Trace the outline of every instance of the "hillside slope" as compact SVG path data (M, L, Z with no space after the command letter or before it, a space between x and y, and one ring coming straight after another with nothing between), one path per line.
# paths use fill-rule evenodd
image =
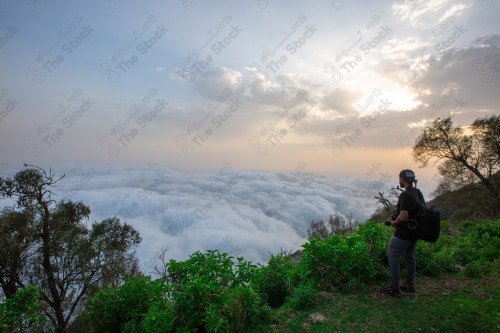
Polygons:
M499 217L500 213L498 210L496 216L491 216L491 211L492 205L489 193L483 185L479 184L472 185L469 185L448 193L439 196L429 201L428 205L436 207L441 213L441 218L454 221L472 219L472 220ZM500 172L497 172L492 178L497 189L500 188Z

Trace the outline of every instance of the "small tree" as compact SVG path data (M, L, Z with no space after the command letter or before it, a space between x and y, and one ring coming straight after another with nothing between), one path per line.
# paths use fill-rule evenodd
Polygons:
M493 215L498 211L499 197L499 191L492 180L492 175L500 169L500 116L494 115L489 117L477 119L470 128L471 134L467 135L462 127L454 127L451 118L437 119L429 126L425 128L423 132L417 139L413 151L413 157L423 168L431 162L435 163L442 162L438 167L438 171L442 178L441 183L446 183L439 186L440 191L457 188L472 183L477 179L488 191L493 202Z
M374 196L374 197L377 201L383 205L383 210L386 212L388 212L394 209L394 203L388 198L387 198L383 192L378 192L378 196Z
M308 237L310 239L316 237L320 239L324 239L336 234L346 234L351 232L355 230L357 223L353 217L351 213L345 217L337 213L329 215L329 216L327 221L320 220L316 221L312 220L310 225L307 229Z
M16 174L13 178L0 178L0 198L17 198L17 203L15 207L4 210L0 216L0 221L8 232L2 232L0 243L4 246L0 255L0 283L7 298L14 297L18 289L30 285L38 286L41 291L42 308L56 332L64 332L75 316L79 314L86 299L105 285L118 285L128 276L137 274L138 269L137 260L132 249L142 241L137 231L127 224L121 224L117 218L112 218L96 223L89 229L84 221L90 216L90 208L82 203L67 201L56 202L52 189L62 178L56 178L52 171L47 172L41 168L29 166Z

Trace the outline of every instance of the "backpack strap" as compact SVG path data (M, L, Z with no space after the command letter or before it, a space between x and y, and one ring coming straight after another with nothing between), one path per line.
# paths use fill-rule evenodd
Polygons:
M423 208L425 208L425 204L424 204L421 202L416 194L406 190L402 192L402 194L406 194L410 196L416 203L416 207L417 206L422 209Z

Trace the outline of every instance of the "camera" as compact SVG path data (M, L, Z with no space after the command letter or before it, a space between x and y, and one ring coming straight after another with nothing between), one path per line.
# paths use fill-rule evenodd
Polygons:
M390 227L391 225L391 219L386 219L384 223L386 226Z

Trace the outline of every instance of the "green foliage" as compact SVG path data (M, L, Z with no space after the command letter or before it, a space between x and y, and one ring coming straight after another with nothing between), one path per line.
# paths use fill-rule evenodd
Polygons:
M456 264L464 265L469 272L469 276L481 275L481 267L486 262L491 262L500 256L500 220L480 222L475 221L463 222L458 227L462 234L453 236L449 235L442 235L439 240L435 244L423 242L418 242L416 251L417 271L420 274L430 276L439 276L440 273L453 271ZM473 264L468 268L466 267L470 264Z
M462 265L466 265L471 262L481 260L492 261L500 257L500 220L486 222L466 221L459 225L459 229L464 233L459 237L457 237L454 243L451 247L450 251L453 258L458 263Z
M466 277L473 278L479 278L483 277L491 272L491 266L492 266L491 262L489 262L482 260L477 260L479 261L474 261L467 264L465 267L464 273Z
M245 328L253 326L257 323L261 322L265 322L269 320L271 311L270 307L264 304L261 298L250 285L236 287L230 290L225 307L224 313L228 313L228 321L230 325L229 332L242 332Z
M284 309L277 309L272 324L262 325L255 329L247 332L281 332L285 333L296 332L375 332L379 333L392 332L459 332L463 333L476 332L498 332L500 301L500 285L491 281L487 283L477 283L460 276L450 274L440 278L423 278L421 282L432 287L436 285L445 286L451 286L464 285L458 289L427 293L423 290L414 298L390 299L381 295L365 294L346 295L340 294L316 307L299 311ZM323 314L327 321L316 323L311 323L311 314ZM310 322L309 329L304 328Z
M127 280L119 289L106 288L100 291L91 299L87 305L87 319L94 324L93 332L148 332L150 331L143 328L154 329L158 328L158 322L152 320L168 320L170 315L168 311L170 306L169 302L164 299L165 287L159 280L152 281L150 277L142 276ZM168 327L169 321L161 323L164 327ZM143 324L144 317L148 318Z
M144 332L153 333L157 333L170 332L173 328L174 321L175 317L174 308L172 303L166 300L162 300L152 304L152 305L148 312L144 316L142 323L142 327Z
M252 283L266 301L266 302L270 307L275 308L281 306L285 301L286 297L291 294L292 286L292 280L295 266L291 258L282 253L276 255L272 255L267 265L259 268L256 271Z
M190 331L224 332L233 331L234 328L251 326L265 315L267 311L261 299L249 285L250 281L254 276L257 267L240 257L234 262L232 257L225 253L220 253L217 249L205 253L197 252L191 255L188 260L179 262L171 259L166 266L167 272L165 280L168 284L170 295L175 305L176 321L176 327L184 328Z
M0 332L24 332L22 331L38 332L42 331L41 327L45 320L40 310L40 304L38 300L40 293L40 289L36 286L28 286L17 291L12 298L7 299L2 303L0 305Z
M98 293L88 305L88 314L96 324L94 332L241 332L276 318L270 306L283 307L277 311L307 311L317 305L317 290L338 291L345 292L363 290L376 281L387 278L388 274L386 251L393 230L381 224L368 221L356 231L346 235L337 235L321 240L314 237L306 243L299 264L295 265L291 258L284 253L272 255L267 265L258 268L242 258L235 259L227 254L218 251L196 252L185 261L170 260L166 266L166 276L154 281L146 277L129 280L119 289L106 289ZM418 242L416 251L417 261L417 271L419 275L436 276L443 272L450 272L464 258L468 258L464 274L469 277L480 277L492 273L495 265L492 261L498 258L499 221L490 221L485 223L465 222L459 225L460 233L456 235L442 235L437 243Z
M305 249L298 267L300 273L305 281L309 280L314 282L315 287L325 290L348 291L363 289L376 278L379 274L378 270L380 266L376 258L381 250L381 242L386 232L379 226L374 223L368 222L369 225L359 231L346 235L337 235L321 240L314 238L307 243L303 245Z
M287 303L295 310L303 310L308 308L316 304L316 296L317 290L310 284L305 284L295 288L291 296L287 299Z
M106 285L118 285L125 277L137 274L138 266L133 248L138 245L141 239L137 231L115 218L93 223L90 230L86 222L90 215L90 208L83 203L54 199L56 185L64 176L56 179L52 171L47 172L41 168L27 165L24 170L17 172L14 178L0 178L0 199L13 198L18 204L0 212L0 226L6 229L0 238L0 275L2 279L1 287L6 298L12 298L16 292L18 287L29 284L37 285L43 293L40 302L44 312L51 320L46 322L53 330L62 332L68 330L68 324L73 323L82 306L92 294Z
M106 289L99 292L92 298L87 307L87 318L95 323L93 328L93 332L167 332L171 331L182 332L238 332L259 322L267 320L270 310L249 284L257 267L239 257L236 262L228 254L217 251L207 251L206 253L196 252L185 261L170 260L166 266L167 275L153 282L150 277L143 276L129 280L117 289Z
M415 254L417 267L417 273L423 275L428 276L432 276L436 277L447 270L446 261L451 259L444 254L437 255L441 252L437 252L436 249L437 248L434 244L425 242L418 242L416 248Z
M375 261L376 279L385 278L388 274L387 248L390 239L393 233L391 229L382 224L377 223L373 221L367 221L366 223L359 226L359 230L357 232L363 239L367 246L367 249L370 255Z

